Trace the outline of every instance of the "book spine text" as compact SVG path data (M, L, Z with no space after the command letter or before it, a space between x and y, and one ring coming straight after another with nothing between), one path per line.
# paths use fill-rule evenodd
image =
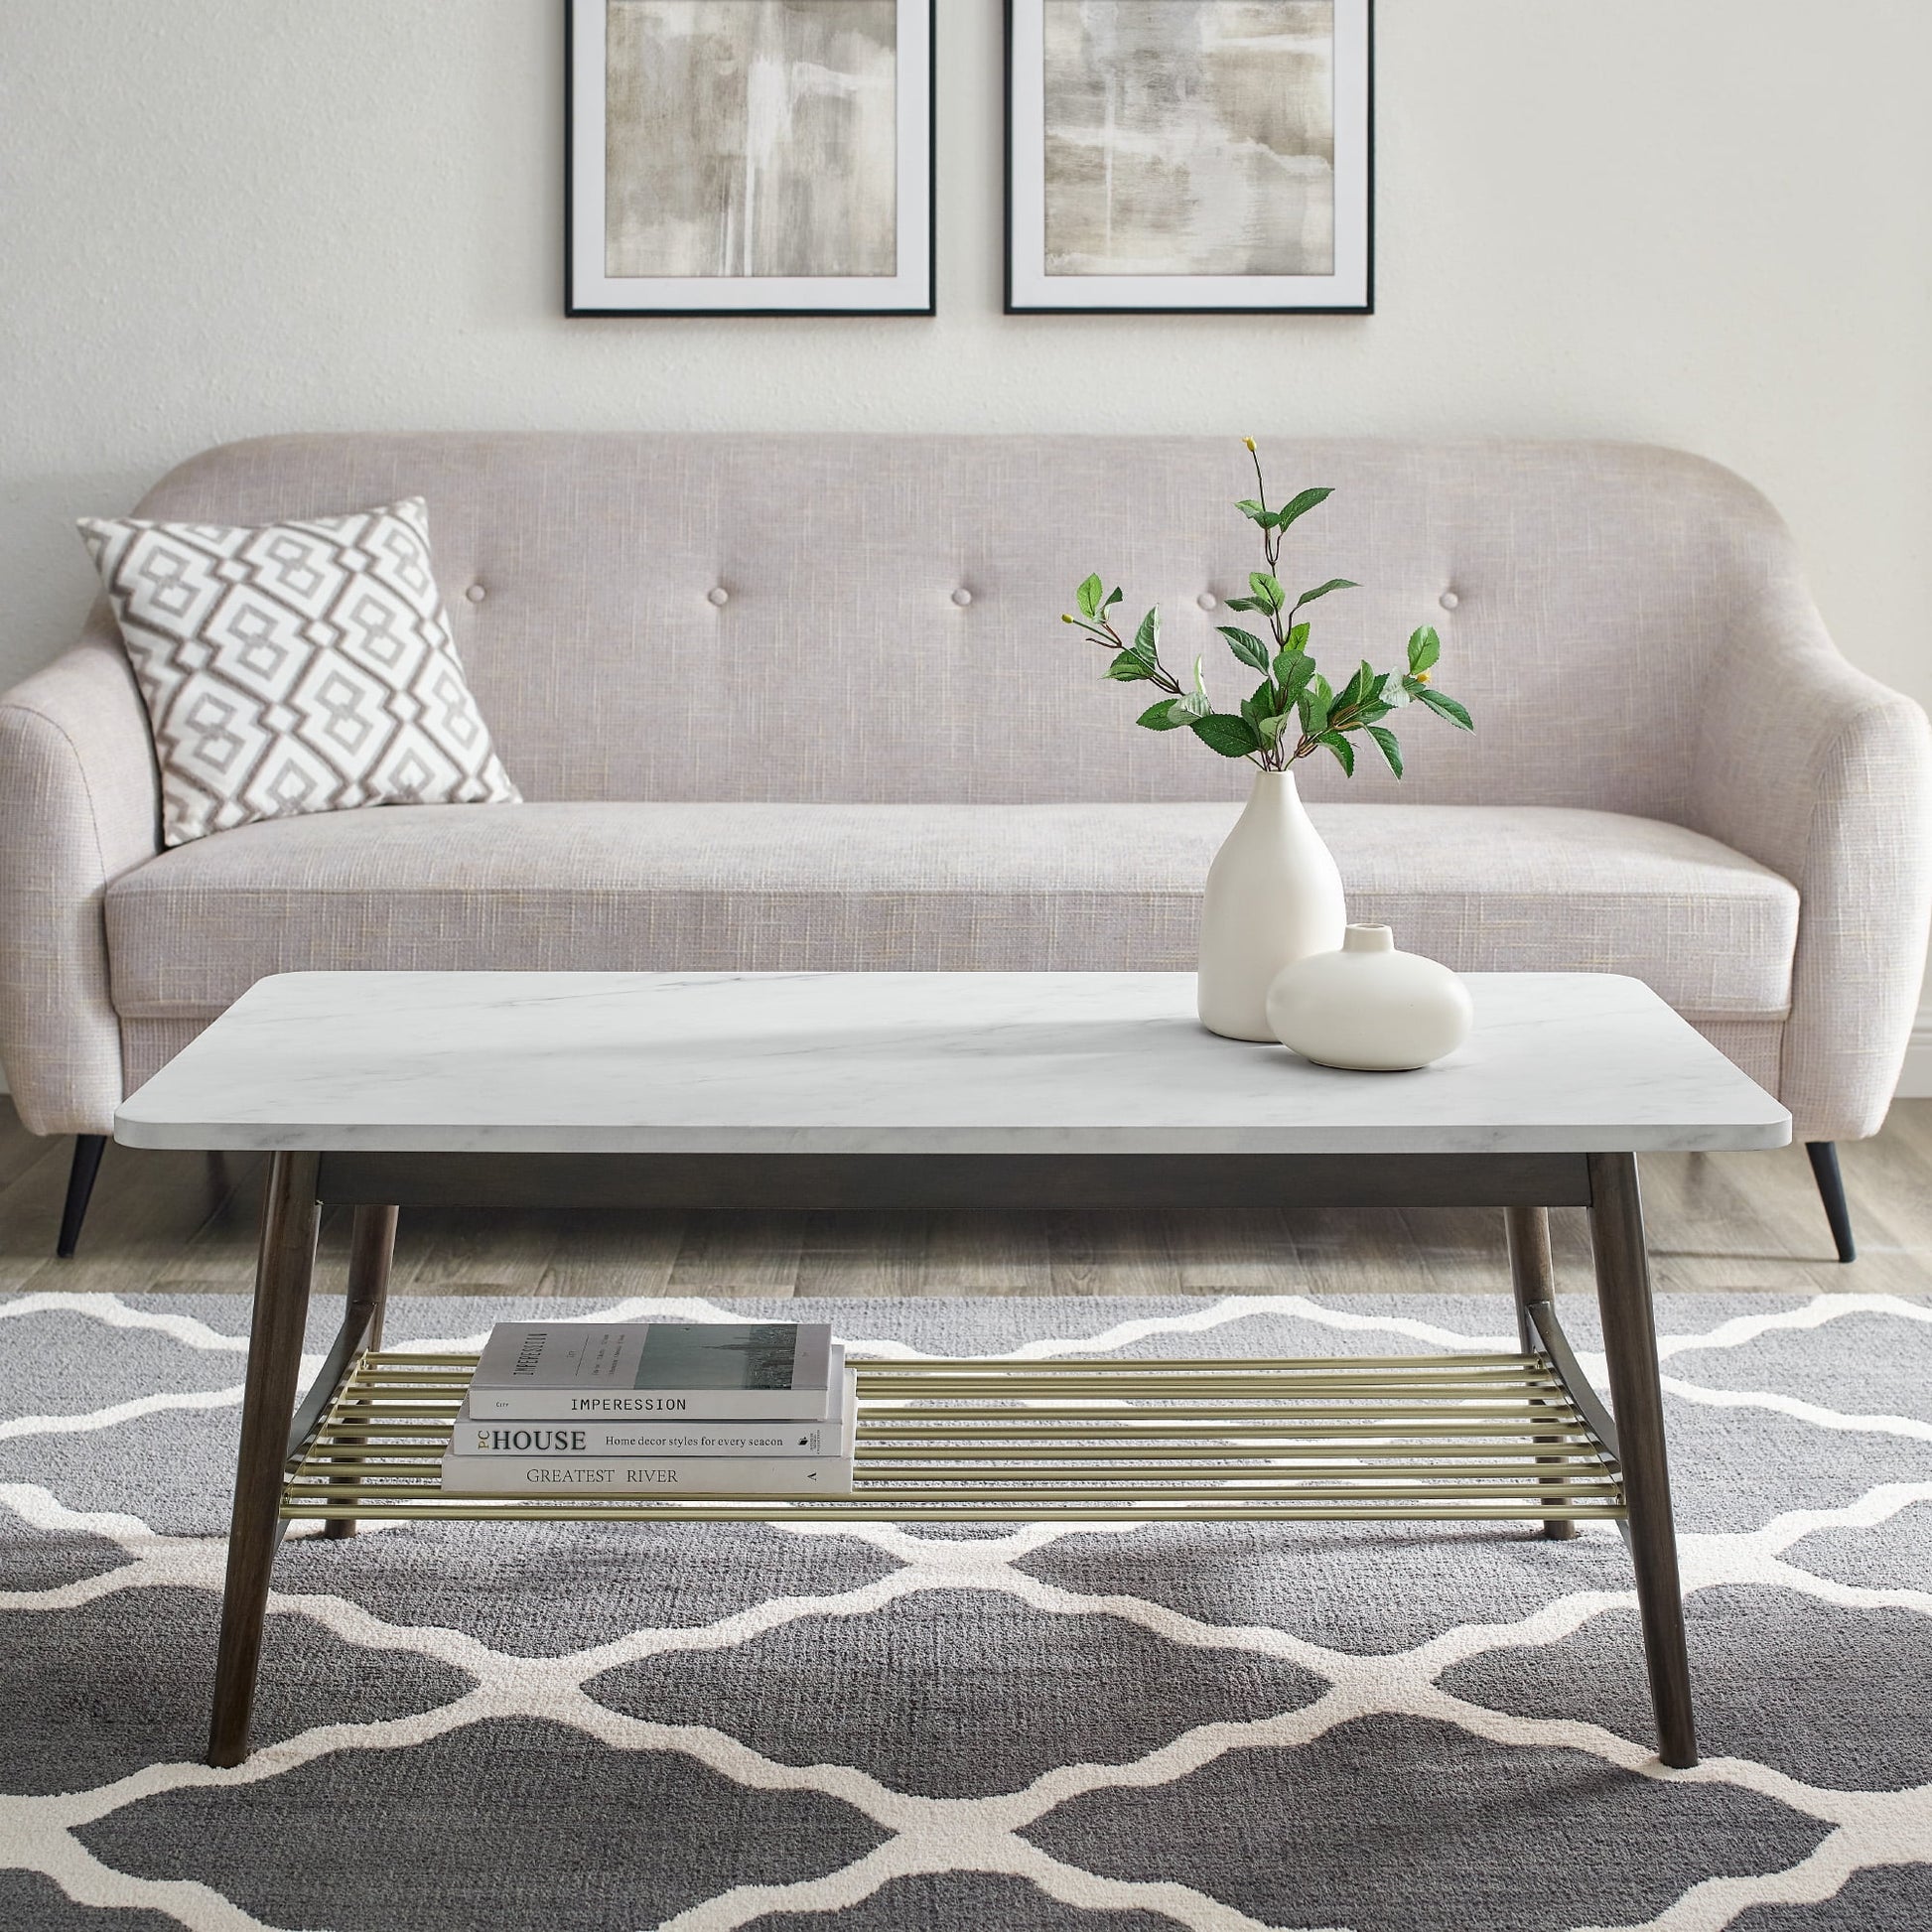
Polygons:
M450 1454L442 1463L442 1488L446 1494L477 1496L632 1496L661 1495L665 1497L831 1495L851 1493L852 1465L845 1457L770 1457L659 1458L561 1456L540 1459Z

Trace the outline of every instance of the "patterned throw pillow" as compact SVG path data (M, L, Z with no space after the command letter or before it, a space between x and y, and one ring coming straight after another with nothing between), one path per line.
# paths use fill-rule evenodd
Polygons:
M463 674L432 568L425 501L414 498L352 514L253 527L85 518L79 526L108 594L149 712L162 777L164 845L172 846L257 820L384 803L520 803Z

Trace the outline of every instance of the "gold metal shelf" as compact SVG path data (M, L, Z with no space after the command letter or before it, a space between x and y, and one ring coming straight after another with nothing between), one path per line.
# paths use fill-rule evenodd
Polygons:
M818 1497L445 1497L439 1464L478 1359L475 1354L359 1354L286 1469L283 1519L387 1519L835 1522L839 1521L1624 1520L1626 1511L1619 1464L1546 1353L1374 1358L859 1363L856 1477L851 1493Z

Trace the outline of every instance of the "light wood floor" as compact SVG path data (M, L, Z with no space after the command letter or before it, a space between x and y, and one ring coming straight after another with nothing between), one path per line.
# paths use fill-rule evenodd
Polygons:
M584 1214L427 1210L403 1217L393 1289L420 1295L1110 1295L1505 1291L1501 1213L1479 1210L1363 1214L1258 1209L1237 1215L927 1214ZM1837 1265L1803 1152L1647 1158L1642 1165L1656 1284L1661 1290L1932 1293L1932 1101L1899 1102L1879 1137L1841 1149L1862 1258ZM108 1150L77 1258L62 1263L52 1254L71 1143L30 1137L0 1096L0 1291L246 1292L251 1285L255 1213L264 1166L259 1159ZM1557 1213L1558 1264L1568 1287L1589 1281L1581 1211ZM338 1279L346 1219L333 1214L324 1225L324 1289Z

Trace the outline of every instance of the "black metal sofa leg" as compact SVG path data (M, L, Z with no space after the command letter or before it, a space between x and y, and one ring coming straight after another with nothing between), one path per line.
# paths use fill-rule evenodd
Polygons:
M106 1145L106 1137L101 1135L79 1135L75 1141L57 1248L58 1258L72 1258Z
M1841 1263L1850 1263L1856 1259L1856 1248L1836 1144L1828 1141L1806 1143L1806 1151Z

